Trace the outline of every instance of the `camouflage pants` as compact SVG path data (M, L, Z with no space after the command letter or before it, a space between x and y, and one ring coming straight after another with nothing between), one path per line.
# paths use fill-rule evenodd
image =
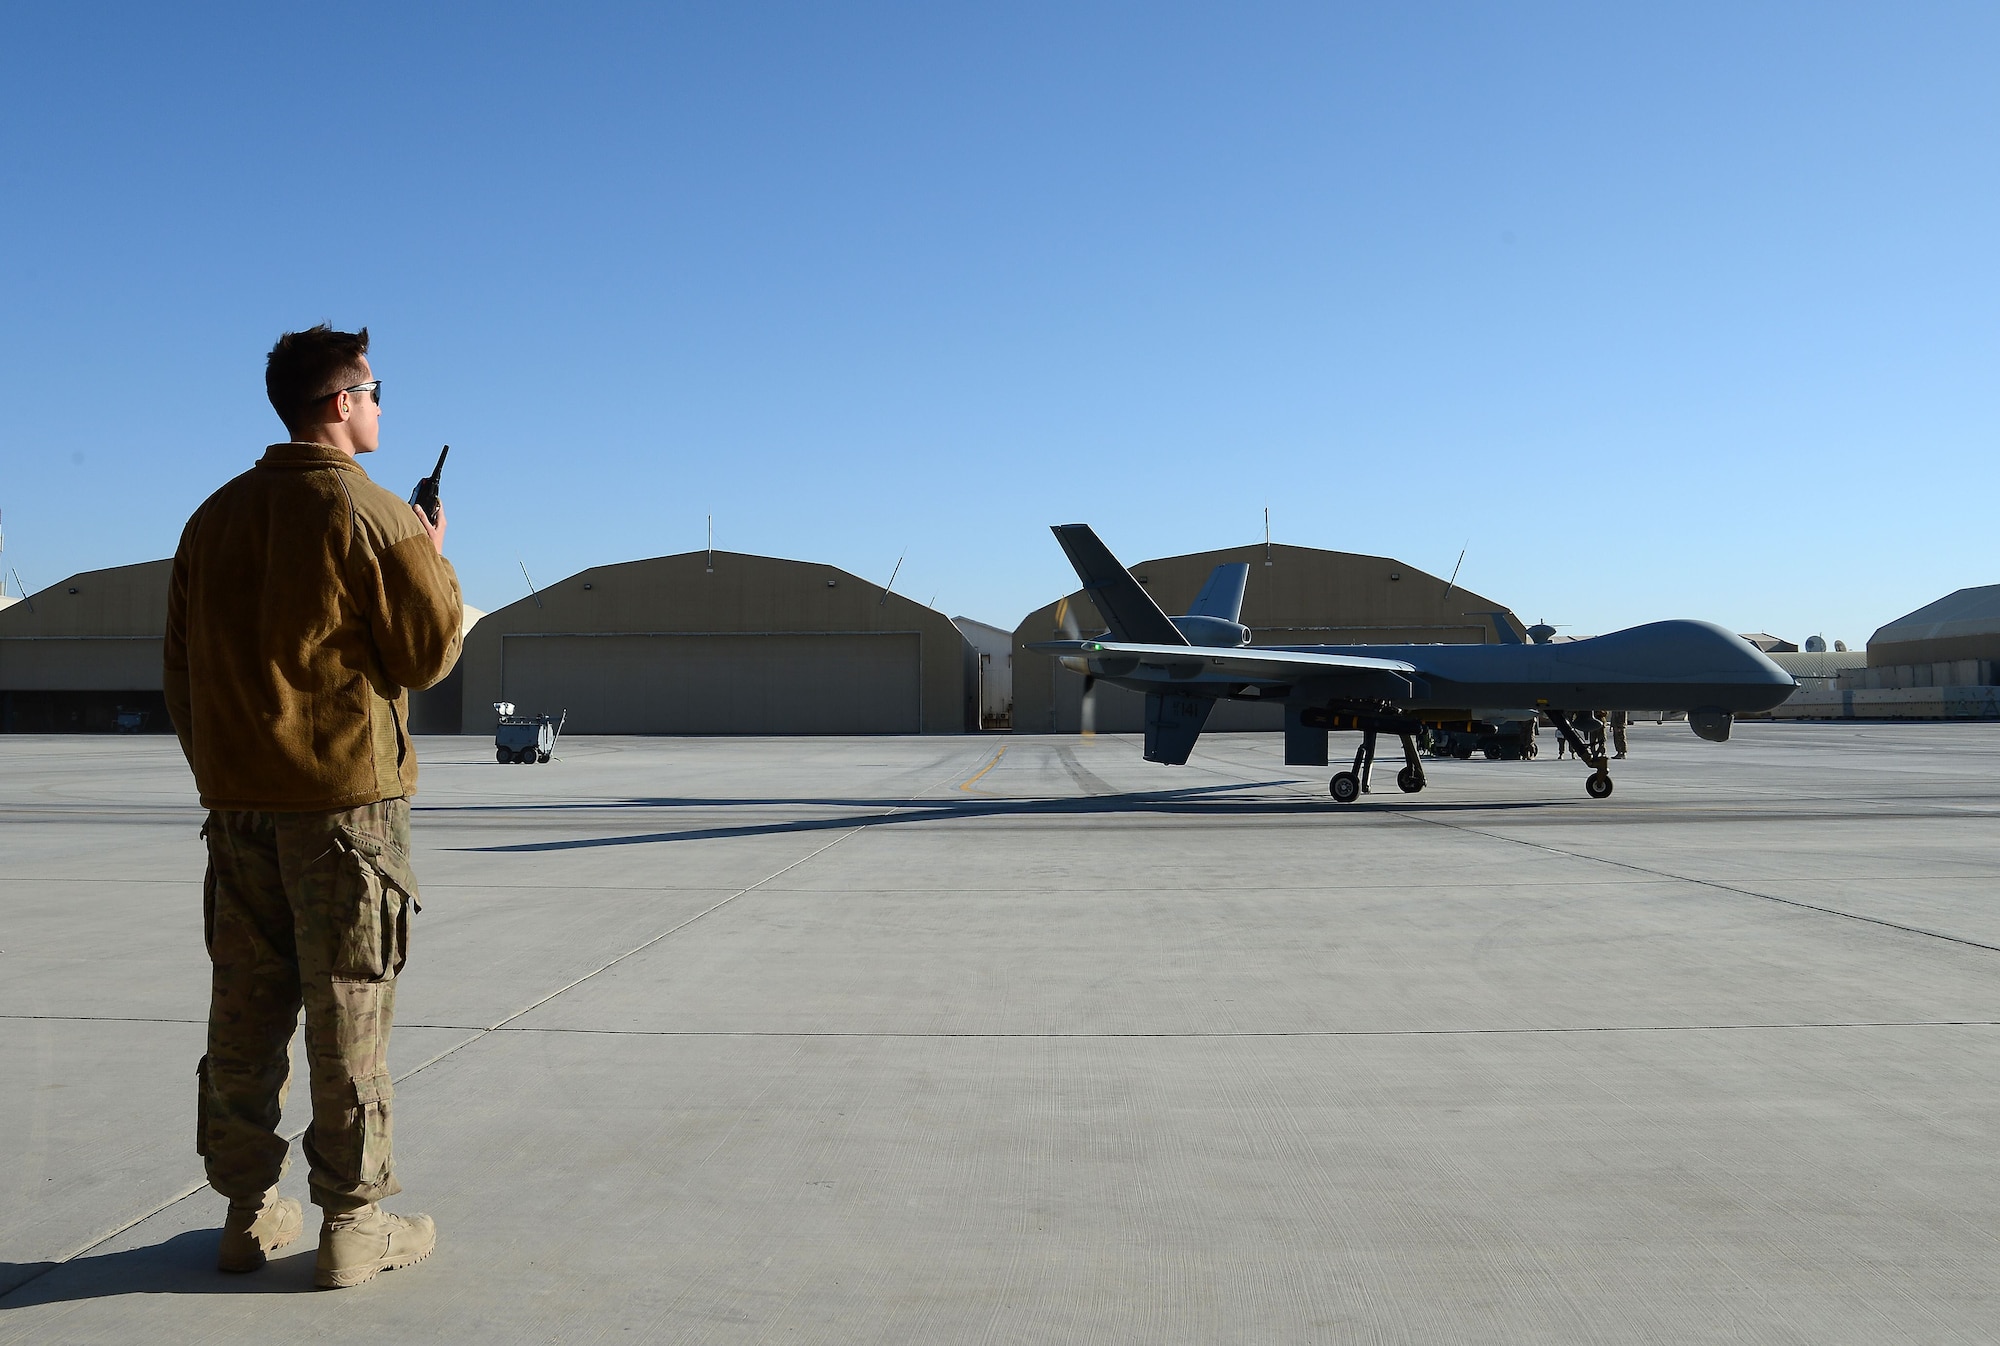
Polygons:
M290 1077L290 1044L303 1005L314 1120L304 1139L313 1201L332 1212L354 1209L400 1191L391 1159L391 1082L386 1059L397 975L404 964L417 889L408 861L409 807L397 799L332 813L212 812L203 831L210 859L204 886L204 928L213 970L207 1049L198 1069L197 1147L214 1190L233 1199L254 1197L276 1183L286 1167L288 1144L277 1131Z

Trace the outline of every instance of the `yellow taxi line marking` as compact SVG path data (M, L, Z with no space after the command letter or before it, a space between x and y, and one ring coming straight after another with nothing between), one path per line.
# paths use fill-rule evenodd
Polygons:
M1007 749L1004 745L987 765L958 787L961 791L970 792L973 785L993 768L1005 754Z

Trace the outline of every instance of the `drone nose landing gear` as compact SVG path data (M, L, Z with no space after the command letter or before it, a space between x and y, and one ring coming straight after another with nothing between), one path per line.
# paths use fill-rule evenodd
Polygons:
M1551 709L1547 714L1578 759L1594 767L1593 774L1586 779L1586 792L1591 798L1601 800L1609 797L1613 792L1613 782L1608 770L1608 758L1601 750L1593 753L1571 725L1566 712Z

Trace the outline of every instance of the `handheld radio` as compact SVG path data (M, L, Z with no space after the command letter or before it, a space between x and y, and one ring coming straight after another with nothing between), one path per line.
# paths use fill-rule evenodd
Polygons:
M440 520L439 482L449 447L448 443L443 448L432 473L419 481L410 498L410 503L420 508L434 528Z

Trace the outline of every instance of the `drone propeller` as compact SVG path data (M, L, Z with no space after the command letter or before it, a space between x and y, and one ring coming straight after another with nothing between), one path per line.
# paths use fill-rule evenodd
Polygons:
M1093 692L1096 681L1095 675L1089 672L1086 663L1080 707L1080 726L1082 734L1094 736L1094 699ZM1058 605L1056 616L1061 637L1070 640L1081 640L1080 629L1069 601L1066 597Z

